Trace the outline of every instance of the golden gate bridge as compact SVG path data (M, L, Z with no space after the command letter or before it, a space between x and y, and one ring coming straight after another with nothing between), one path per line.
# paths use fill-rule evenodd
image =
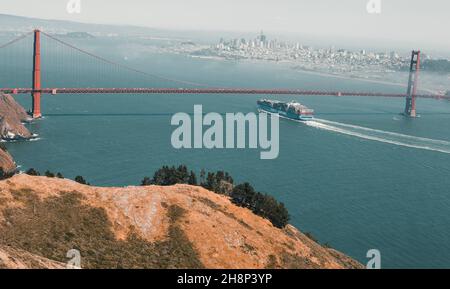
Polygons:
M75 46L44 32L38 30L34 30L0 46L0 50L14 44L31 35L34 35L33 42L33 53L32 86L29 88L0 88L0 93L17 94L31 94L32 98L32 106L31 113L34 119L42 117L41 108L41 94L100 94L232 94L281 95L326 96L356 96L379 97L388 97L405 98L406 102L404 112L405 116L416 117L416 98L449 99L450 101L450 96L437 94L418 94L418 83L420 68L420 51L412 51L407 89L406 93L402 94L396 93L370 92L330 91L295 89L268 89L246 88L231 88L209 87L205 85L192 82L158 76L110 60ZM58 87L43 88L41 85L41 34L56 42L90 57L118 68L123 69L144 75L184 84L198 86L206 86L201 88L181 88L133 87L129 88L121 87L106 87L102 88L78 87L72 87L68 88Z

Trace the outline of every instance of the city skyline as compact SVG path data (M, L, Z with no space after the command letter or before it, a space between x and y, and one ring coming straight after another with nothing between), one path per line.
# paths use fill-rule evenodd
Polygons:
M312 38L327 38L330 43L345 42L352 43L363 40L385 43L395 43L404 47L446 50L450 50L450 39L444 35L444 28L450 26L450 19L445 15L450 8L450 3L442 0L434 0L425 2L417 0L408 0L381 1L381 14L371 14L366 10L367 0L355 0L335 1L327 0L309 1L303 0L297 1L289 0L261 2L256 0L238 1L197 0L185 1L177 0L167 1L151 0L109 1L103 0L87 1L81 0L81 13L68 13L66 7L69 0L45 0L41 1L3 0L0 13L40 18L68 20L90 23L132 25L179 30L225 31L247 32L263 30L269 33L282 33L300 35Z

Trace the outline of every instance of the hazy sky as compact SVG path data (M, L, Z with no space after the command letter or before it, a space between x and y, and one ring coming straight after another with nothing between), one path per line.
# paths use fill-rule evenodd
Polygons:
M130 24L162 28L206 30L247 31L272 31L308 35L366 39L401 42L408 44L427 44L427 46L450 50L450 0L381 0L381 14L369 14L366 9L367 0L80 0L82 9L80 14L68 14L65 7L70 0L0 0L0 13L46 18L71 20L94 23Z

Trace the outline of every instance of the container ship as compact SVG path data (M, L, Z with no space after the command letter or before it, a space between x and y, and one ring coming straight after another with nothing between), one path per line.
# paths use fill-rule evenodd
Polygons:
M287 118L296 120L307 121L314 119L314 110L308 108L300 103L293 101L285 103L285 102L276 101L272 100L263 99L257 101L258 110L269 113L274 113Z

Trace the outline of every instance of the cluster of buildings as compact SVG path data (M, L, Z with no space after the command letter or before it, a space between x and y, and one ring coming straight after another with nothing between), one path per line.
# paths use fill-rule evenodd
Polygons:
M291 62L304 69L320 71L324 69L328 72L341 73L362 71L370 67L372 71L381 72L389 72L396 71L408 65L409 65L409 58L400 56L395 52L388 52L376 53L363 50L356 52L343 49L335 49L335 47L314 49L314 47L304 46L299 43L292 43L268 39L262 32L257 38L248 40L244 39L221 40L218 44L213 45L209 48L196 52L208 56L214 56L229 59L252 59Z

